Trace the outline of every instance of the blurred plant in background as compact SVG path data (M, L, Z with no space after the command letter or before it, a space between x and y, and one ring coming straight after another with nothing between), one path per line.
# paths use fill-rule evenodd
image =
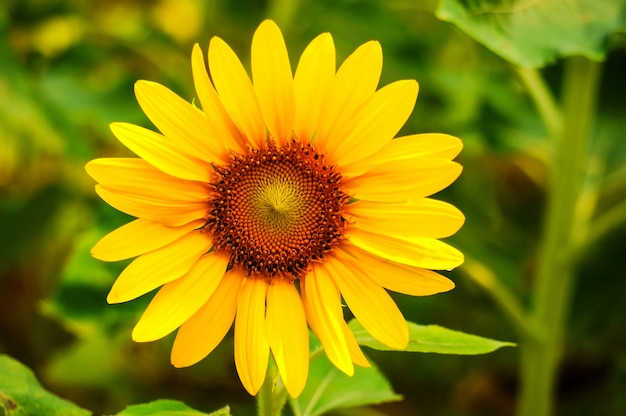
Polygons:
M133 156L109 133L108 124L122 120L151 128L133 98L133 83L140 78L163 83L190 101L194 98L188 57L195 41L205 48L212 35L227 38L240 57L246 57L250 37L260 21L269 16L278 22L295 57L318 32L333 32L340 61L365 40L379 39L386 54L381 86L398 79L417 79L421 86L416 110L402 132L446 132L464 139L464 173L456 185L437 196L460 207L467 217L465 227L449 241L467 254L467 264L450 274L458 289L442 297L416 299L393 294L407 319L520 342L520 347L478 357L367 352L404 400L348 413L495 415L548 413L551 383L555 384L555 414L626 414L626 312L623 249L626 238L626 116L626 36L626 12L622 0L530 1L407 1L403 0L277 1L137 1L9 0L0 7L0 351L29 366L48 390L98 414L115 414L127 405L168 397L208 411L229 404L233 414L254 414L254 400L241 390L232 363L232 337L200 364L185 370L172 369L168 357L172 341L133 345L129 334L149 298L110 308L104 300L112 282L126 264L103 264L91 258L89 248L108 231L128 222L129 218L99 202L83 167L93 157ZM23 371L3 359L1 380L17 380ZM7 408L6 388L0 388L0 409Z

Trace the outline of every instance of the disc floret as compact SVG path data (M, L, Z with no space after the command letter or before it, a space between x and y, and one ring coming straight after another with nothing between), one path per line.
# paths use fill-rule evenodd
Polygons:
M243 267L248 275L261 274L270 278L280 275L295 279L303 275L311 261L319 260L342 238L346 222L343 216L343 207L350 197L341 190L342 177L335 166L327 164L324 155L316 152L312 145L293 141L284 147L277 147L271 140L265 148L249 150L246 154L233 154L231 164L217 167L213 185L215 193L210 202L209 217L205 228L213 234L215 251L227 253L230 257L230 267Z

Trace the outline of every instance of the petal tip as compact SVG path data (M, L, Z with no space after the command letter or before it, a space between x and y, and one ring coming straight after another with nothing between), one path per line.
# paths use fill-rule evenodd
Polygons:
M198 361L194 362L193 362L180 355L175 352L175 348L173 348L170 357L170 361L173 367L178 368L183 368L188 367L196 363Z
M87 174L91 177L93 177L90 172L91 166L93 165L91 165L93 161L88 161L84 166L84 168Z
M280 30L277 24L271 19L266 19L264 20L263 20L259 26L258 25L257 31L262 30L272 29L276 29Z
M297 399L304 389L306 383L299 383L295 386L293 382L291 383L285 383L285 387L290 396L294 399Z
M109 293L106 299L108 304L114 304L121 303L119 293L118 293L112 289Z
M166 334L161 333L159 328L152 325L143 324L141 319L132 330L131 337L134 342L151 342L163 338Z

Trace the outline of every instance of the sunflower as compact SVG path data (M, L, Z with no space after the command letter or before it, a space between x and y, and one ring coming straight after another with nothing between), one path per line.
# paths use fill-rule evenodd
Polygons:
M464 222L463 214L451 204L426 198L451 184L461 172L460 165L451 161L463 147L459 139L445 134L419 134L394 138L412 112L419 88L415 80L400 80L377 90L382 67L381 45L373 40L357 48L336 70L334 45L330 33L321 34L306 47L293 74L282 34L273 21L262 22L253 36L251 51L252 81L230 46L215 36L208 47L208 70L198 44L192 50L192 73L201 110L158 83L139 81L134 88L138 103L160 133L125 123L112 123L113 134L140 158L106 158L90 161L85 169L97 182L96 193L112 207L137 218L102 238L92 249L93 256L106 262L134 258L116 280L106 300L110 303L127 302L160 287L131 334L137 343L160 339L178 328L170 359L175 367L190 366L205 358L221 341L234 323L234 362L243 385L250 394L257 394L264 380L271 351L288 394L296 398L305 387L309 363L309 326L319 339L329 360L344 373L352 376L355 365L369 365L345 321L341 298L368 333L391 348L404 349L408 342L408 325L387 290L421 297L450 290L455 284L432 270L447 270L462 264L463 254L438 239L454 234Z

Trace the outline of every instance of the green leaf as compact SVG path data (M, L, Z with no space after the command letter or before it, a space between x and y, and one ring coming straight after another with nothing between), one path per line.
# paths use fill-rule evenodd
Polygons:
M609 35L623 27L625 13L623 0L486 0L441 0L437 12L438 18L451 22L479 42L513 64L523 67L539 67L547 65L560 57L575 55L583 55L594 60L602 60L606 52Z
M401 400L402 396L393 392L388 382L382 374L373 364L371 368L355 367L354 375L350 377L339 370L328 360L324 354L320 354L311 362L306 387L300 396L295 399L290 399L290 403L295 416L313 416L323 414L333 409L345 408L369 405Z
M14 416L46 415L51 416L87 416L92 413L87 411L44 390L39 383L30 369L13 359L5 355L0 355L0 414Z
M205 413L195 410L183 403L178 401L161 399L148 403L128 406L128 407L116 416L202 416L230 416L230 410L228 406L211 413Z
M408 321L409 329L409 343L406 349L401 351L448 354L469 355L482 354L492 352L502 347L509 346L515 346L515 344L510 342L504 342L452 330L435 325L418 325ZM375 339L365 330L357 320L353 319L348 325L354 334L358 343L377 350L396 351L386 346Z

